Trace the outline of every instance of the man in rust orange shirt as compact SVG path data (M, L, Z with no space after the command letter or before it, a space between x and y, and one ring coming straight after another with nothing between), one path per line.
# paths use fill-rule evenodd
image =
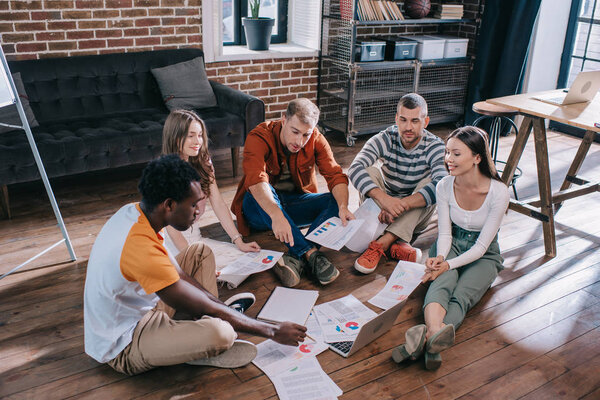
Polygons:
M284 255L284 265L277 265L274 269L286 287L298 285L302 270L308 269L319 282L324 285L331 283L339 276L339 271L312 242L306 240L299 227L310 225L309 232L330 217L339 216L345 226L354 216L348 209L348 179L334 158L329 144L316 128L319 116L319 108L309 100L301 98L290 102L281 120L264 122L250 132L245 143L243 161L244 175L239 185L232 204L232 210L237 217L238 229L244 235L249 234L251 228L258 230L272 230L276 238L288 246L289 254ZM327 183L330 193L317 193L316 166Z

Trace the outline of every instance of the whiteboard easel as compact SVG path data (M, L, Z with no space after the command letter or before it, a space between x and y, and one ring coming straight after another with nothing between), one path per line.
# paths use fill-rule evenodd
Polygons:
M64 242L70 255L70 261L75 261L76 257L59 209L41 159L21 102L16 89L8 64L1 46L0 47L0 108L12 105L16 105L22 125L18 126L11 125L0 122L1 125L13 128L23 129L25 132L36 163L47 193L59 227L64 238L6 273L0 276L1 279L14 272L30 262L38 258L52 249Z

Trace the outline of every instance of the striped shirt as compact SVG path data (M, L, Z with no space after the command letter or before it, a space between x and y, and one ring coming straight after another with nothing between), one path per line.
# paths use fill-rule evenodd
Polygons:
M375 164L378 159L382 161L382 171L385 184L385 192L389 195L395 197L405 197L411 195L420 181L427 177L431 177L431 182L417 192L422 194L428 206L436 203L435 195L437 183L447 174L444 164L445 145L440 138L425 130L420 142L410 150L403 148L397 126L393 125L370 138L354 159L348 171L349 178L360 193L366 197L369 191L378 187L365 169Z

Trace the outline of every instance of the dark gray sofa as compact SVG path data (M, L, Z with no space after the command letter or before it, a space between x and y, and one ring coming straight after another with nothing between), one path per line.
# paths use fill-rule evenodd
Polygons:
M40 125L32 130L49 178L146 162L160 155L162 127L169 111L165 106L159 88L150 70L204 56L200 49L187 48L183 49L19 61L9 63L12 73L20 72L31 107ZM243 146L247 133L265 119L264 103L259 99L218 83L210 81L218 102L218 107L195 110L206 122L209 139L209 150L231 148L234 177L237 170L239 147ZM0 186L4 194L0 199L8 212L7 185L41 179L24 133L19 130L0 134Z

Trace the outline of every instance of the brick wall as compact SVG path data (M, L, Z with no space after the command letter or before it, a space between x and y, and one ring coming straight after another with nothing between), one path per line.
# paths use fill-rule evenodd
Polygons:
M28 59L122 52L143 51L191 46L202 47L201 26L201 0L0 0L0 31L3 49L9 60ZM275 59L211 63L207 65L207 72L210 78L263 99L266 105L266 119L278 119L289 100L299 97L306 97L316 101L317 59L313 58Z
M207 72L209 79L214 80L261 98L266 103L266 119L278 119L290 100L299 97L306 97L316 102L318 66L318 58L287 58L287 59L239 61L212 63L208 65Z
M2 36L2 45L8 59L28 59L134 51L139 51L201 45L201 0L1 0L0 5L0 32Z

